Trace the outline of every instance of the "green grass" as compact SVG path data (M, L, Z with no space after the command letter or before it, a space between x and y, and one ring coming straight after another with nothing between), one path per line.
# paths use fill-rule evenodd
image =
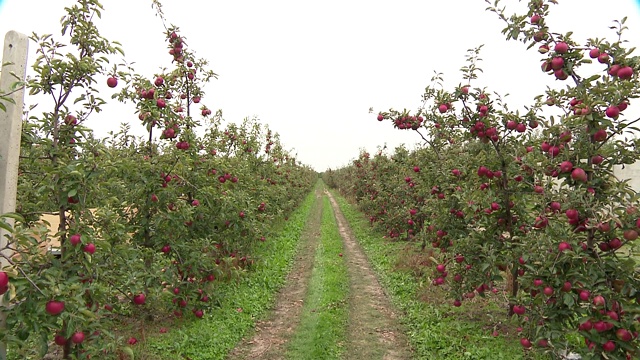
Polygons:
M398 257L406 250L407 242L388 242L383 239L383 235L374 231L363 215L343 198L334 193L342 211L349 222L354 234L366 253L386 292L390 295L392 302L400 312L400 319L407 329L409 339L418 359L489 359L493 360L506 359L512 360L526 358L517 337L491 336L491 323L481 319L488 313L499 313L503 310L489 303L482 309L474 308L470 310L468 303L457 309L439 299L435 301L422 301L419 296L424 294L425 285L408 272L397 269ZM478 312L481 316L476 321L462 320L466 311Z
M238 281L221 285L218 289L222 302L220 307L208 311L203 319L186 322L181 328L170 329L168 333L148 338L143 348L139 349L136 359L180 359L187 358L192 360L203 359L224 359L242 338L251 331L256 320L263 318L274 303L276 291L283 286L287 274L291 267L303 229L315 199L315 191L312 191L298 209L291 215L278 236L271 240L260 244L255 250L254 257L262 259L252 271Z
M343 250L343 244L332 209L327 196L324 196L321 232L321 237L314 261L314 266L307 296L305 300L300 323L287 349L287 358L299 360L306 359L338 359L343 351L345 335L348 322L348 307L347 300L349 289L349 282L346 265L343 257L339 255Z

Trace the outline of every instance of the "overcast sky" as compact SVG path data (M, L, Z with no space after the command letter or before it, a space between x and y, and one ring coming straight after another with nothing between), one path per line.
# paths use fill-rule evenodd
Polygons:
M538 70L541 57L534 49L527 52L525 44L505 41L501 31L504 25L495 15L485 10L487 4L482 0L411 1L407 0L380 1L330 0L317 1L285 0L226 1L162 0L168 21L180 27L191 49L210 61L210 68L220 76L207 87L203 103L213 109L222 109L226 121L238 122L247 117L256 117L280 134L283 144L298 155L298 159L320 171L347 165L363 148L371 152L385 144L392 148L402 143L411 147L419 141L417 134L393 129L389 123L380 123L367 110L416 109L434 71L443 72L448 86L452 88L462 81L459 71L467 49L485 44L482 54L484 73L476 84L501 93L509 93L514 103L520 106L527 104L548 85L559 86L558 82ZM151 77L161 67L170 64L161 21L156 17L150 0L102 0L105 10L99 27L104 37L122 42L128 62L136 62L137 71ZM559 0L547 22L557 32L573 31L575 40L582 43L588 38L614 38L614 31L608 29L613 20L628 16L627 38L634 47L640 43L640 9L636 0ZM59 21L71 0L0 0L0 35L13 29L28 34L32 33L60 35ZM115 104L90 119L89 124L100 137L117 128L121 122L130 122L137 135L144 131L130 108ZM515 0L502 0L514 9L523 5ZM103 86L103 97L109 99L113 91ZM35 59L34 46L30 47L30 57Z

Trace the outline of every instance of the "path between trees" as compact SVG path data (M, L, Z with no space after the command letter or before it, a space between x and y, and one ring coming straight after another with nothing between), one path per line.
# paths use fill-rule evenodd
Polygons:
M286 283L279 293L273 310L267 319L256 324L255 333L249 338L244 339L231 353L227 359L264 359L269 360L286 359L287 342L295 335L308 289L314 263L313 259L319 243L322 214L322 196L328 196L343 240L344 248L344 255L347 265L349 280L348 328L344 346L343 359L386 360L403 360L412 358L410 347L388 298L379 283L365 255L352 233L348 223L341 212L333 196L327 192L317 188L315 203L306 224L301 243L300 249Z

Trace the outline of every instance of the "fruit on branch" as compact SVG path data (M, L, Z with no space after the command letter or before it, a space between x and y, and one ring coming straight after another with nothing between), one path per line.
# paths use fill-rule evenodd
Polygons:
M107 80L107 85L111 88L115 88L117 86L118 82L117 78L115 77L109 77Z

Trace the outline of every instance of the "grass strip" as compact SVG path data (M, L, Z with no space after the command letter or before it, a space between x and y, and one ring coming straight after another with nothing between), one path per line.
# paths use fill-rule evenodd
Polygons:
M316 199L315 190L308 195L300 206L289 218L277 237L259 244L254 251L255 257L261 259L252 271L238 281L219 285L217 291L222 294L220 307L207 311L203 319L187 322L179 329L171 330L169 333L147 339L144 345L144 354L136 355L135 359L181 359L202 360L224 359L227 355L244 336L249 333L257 320L263 318L274 303L276 291L282 287L293 262L302 233Z
M407 242L388 242L383 239L383 235L371 228L366 218L352 205L336 193L332 192L358 241L364 250L383 287L390 296L392 302L400 312L400 319L407 329L409 339L418 359L489 359L493 360L535 358L530 354L525 355L518 339L492 336L487 328L490 324L483 322L460 321L456 314L470 310L464 306L459 309L445 303L427 302L419 300L420 289L429 285L416 278L410 273L396 269L399 256L405 249Z
M348 304L349 282L346 265L342 255L343 243L331 205L327 196L323 196L323 211L320 243L317 250L307 296L302 310L301 321L287 349L287 358L299 360L308 359L338 359L343 351L348 319Z

